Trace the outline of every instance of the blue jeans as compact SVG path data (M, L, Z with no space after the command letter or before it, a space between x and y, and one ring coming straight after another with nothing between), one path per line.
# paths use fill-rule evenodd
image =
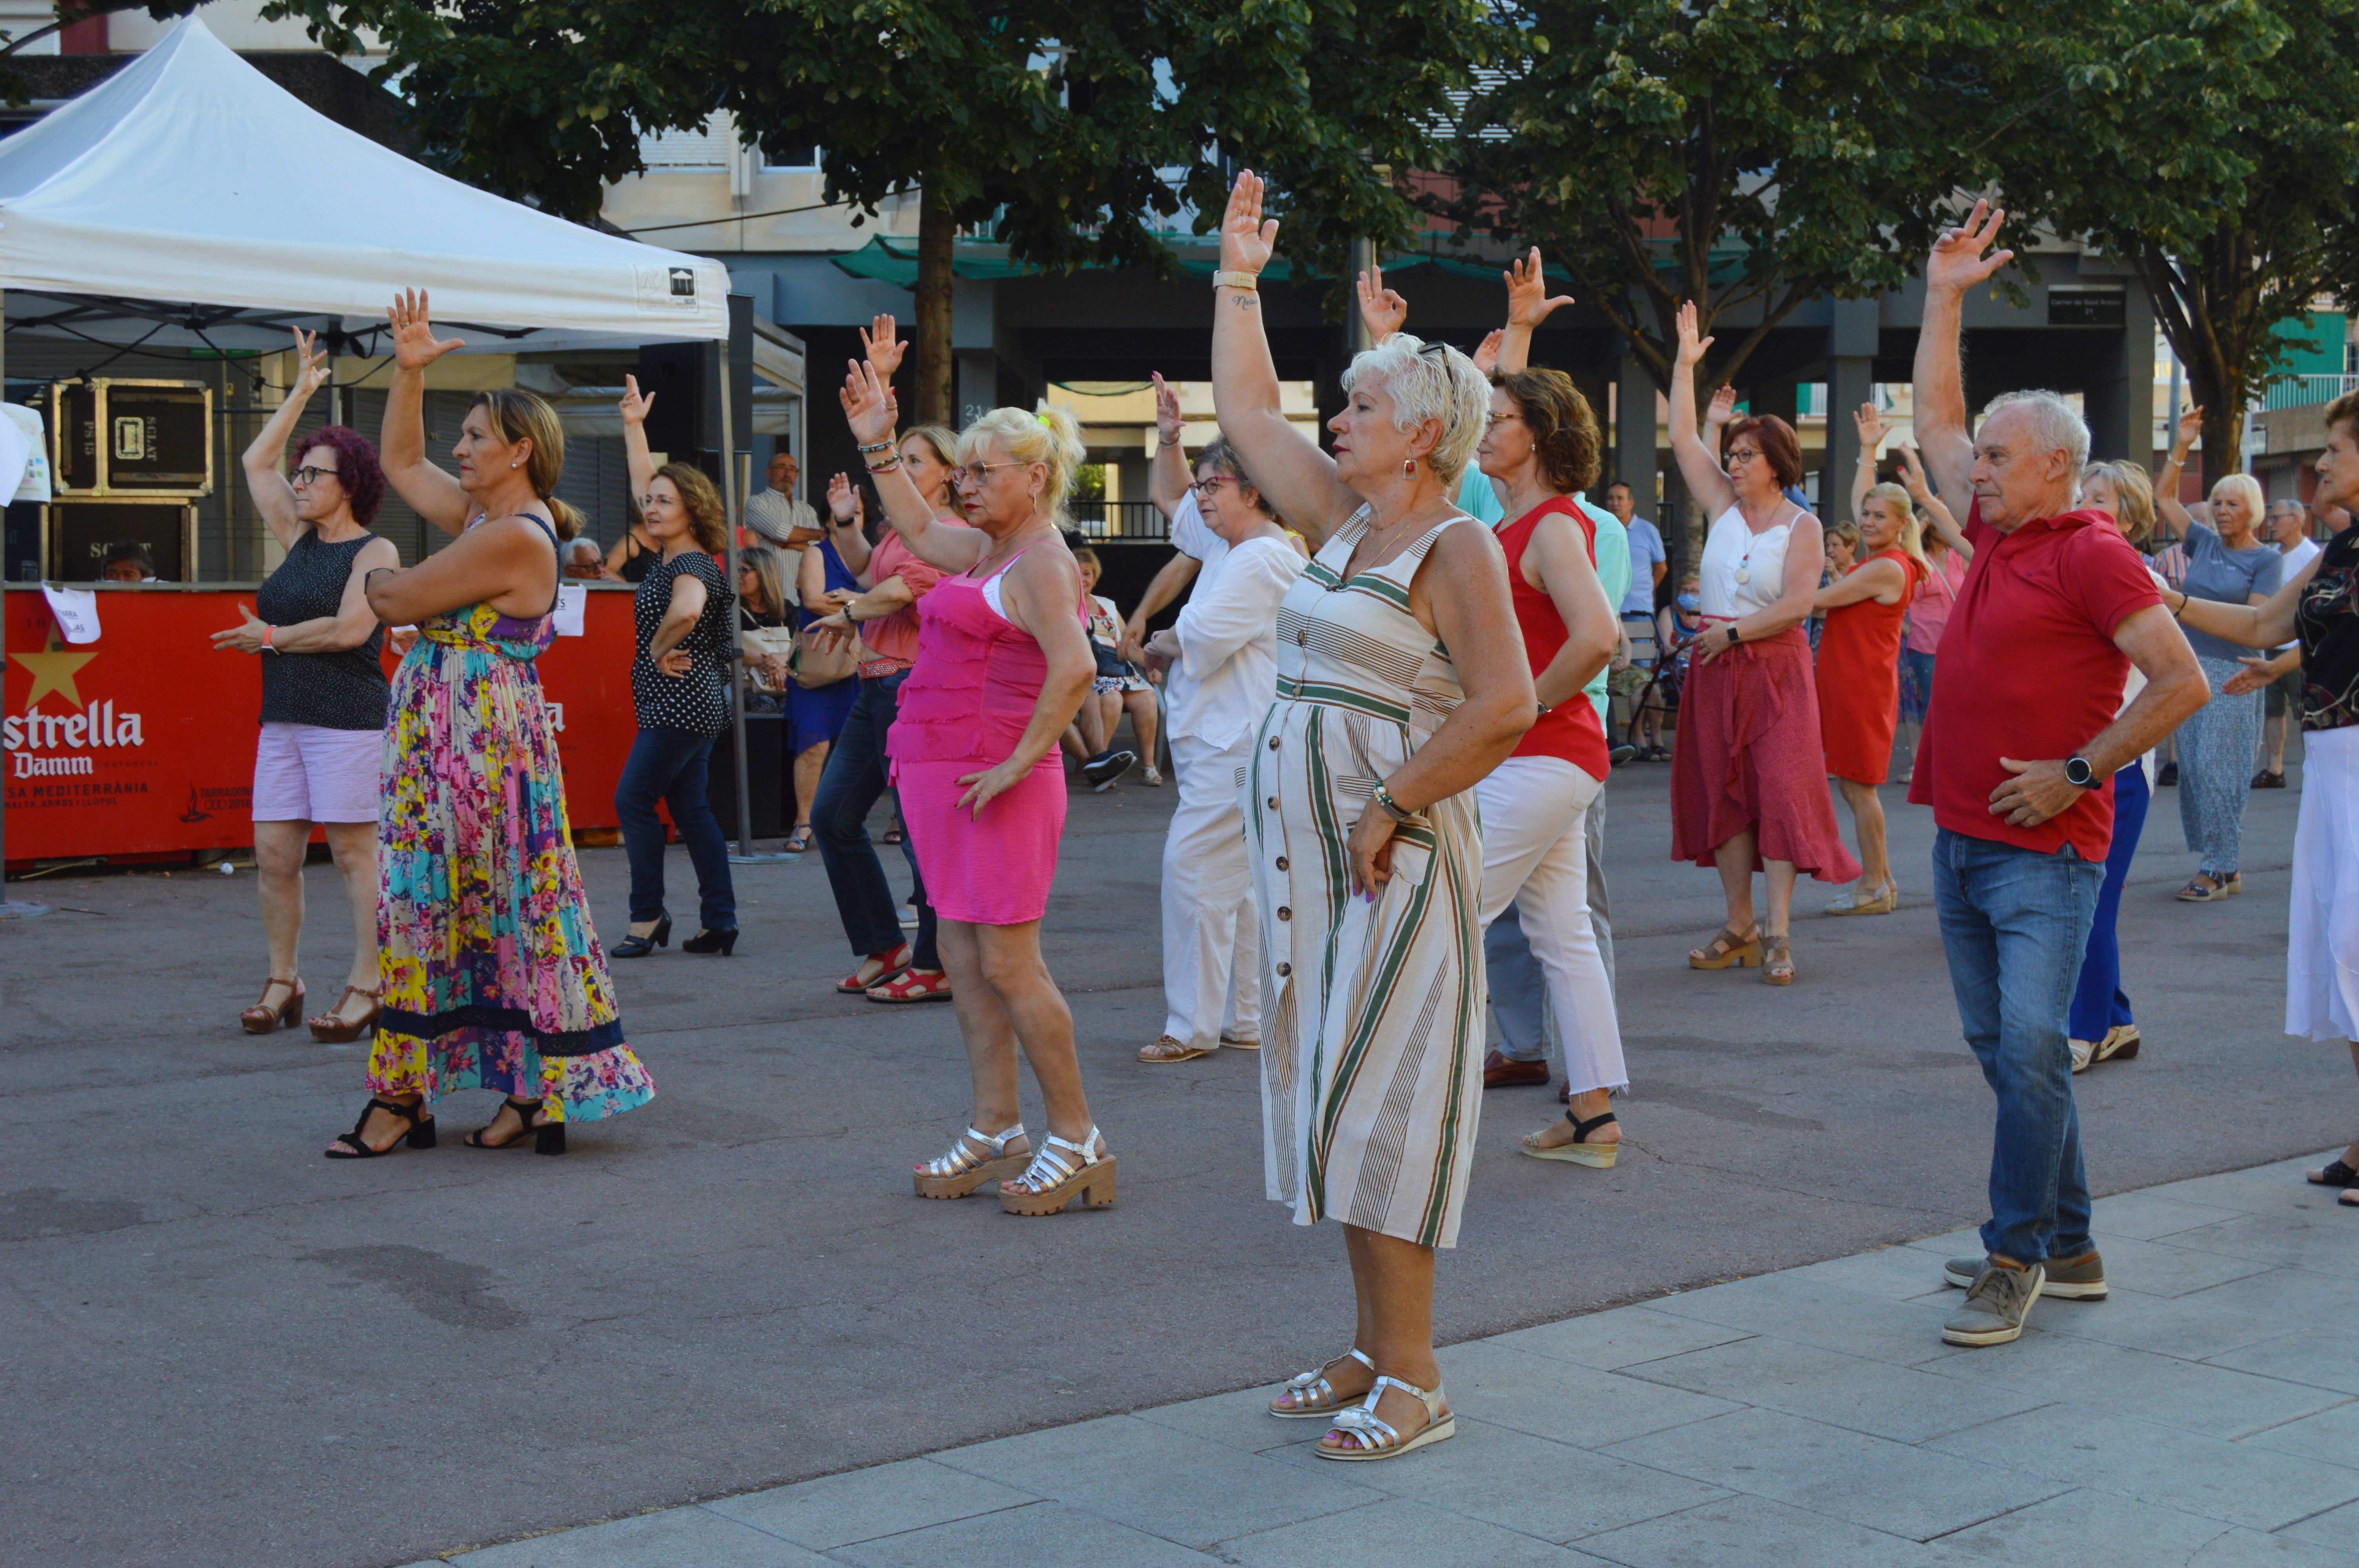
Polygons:
M686 844L697 874L701 904L700 925L708 930L733 930L737 925L726 840L708 799L708 762L717 738L667 729L641 729L637 733L616 788L615 802L631 871L630 920L635 923L654 922L665 914L664 880L665 834L654 809L658 798L666 804L680 839Z
M903 940L896 902L864 823L868 813L887 788L885 745L897 709L897 693L908 674L864 678L832 748L810 812L810 824L852 949L859 957L897 949ZM927 898L906 823L903 848L912 876L912 902L919 917L912 962L919 968L939 969L936 914Z
M2116 925L2123 890L2148 809L2150 794L2141 763L2135 762L2114 774L2114 825L2105 872L2070 1012L2069 1033L2074 1039L2098 1043L2114 1027L2135 1023L2129 999L2120 988L2120 958Z
M1989 1186L1992 1217L1981 1230L1985 1250L2027 1265L2088 1250L2091 1211L2071 1081L2066 1020L2104 873L2067 845L2051 855L1943 830L1939 830L1932 858L1937 913L1963 1032L1997 1099L1997 1112Z

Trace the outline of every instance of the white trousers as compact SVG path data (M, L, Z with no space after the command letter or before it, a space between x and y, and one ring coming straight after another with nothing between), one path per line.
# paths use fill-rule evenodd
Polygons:
M2359 1040L2359 727L2304 733L2302 788L2292 858L2286 1033L2314 1041Z
M1565 760L1546 757L1510 757L1475 787L1484 854L1481 917L1486 926L1512 903L1516 906L1523 932L1546 979L1551 1011L1561 1034L1568 1084L1574 1094L1628 1086L1614 995L1590 914L1585 816L1603 790L1603 783Z
M1233 747L1219 751L1190 736L1171 740L1179 802L1170 822L1162 867L1161 907L1167 1017L1163 1033L1184 1044L1209 1051L1218 1049L1223 1030L1241 1040L1259 1040L1261 940L1243 820L1237 800L1237 777L1251 757L1251 735Z

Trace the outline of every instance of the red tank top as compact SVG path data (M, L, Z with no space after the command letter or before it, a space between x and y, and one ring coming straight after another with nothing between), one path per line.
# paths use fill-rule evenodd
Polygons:
M1569 635L1550 595L1529 585L1520 568L1521 559L1541 519L1553 512L1567 514L1578 524L1593 568L1595 562L1595 524L1572 499L1556 496L1496 532L1509 569L1512 600L1532 673L1536 676L1556 657ZM1602 782L1609 772L1607 742L1597 709L1585 692L1578 692L1559 708L1541 714L1511 754L1517 756L1548 756L1568 761Z

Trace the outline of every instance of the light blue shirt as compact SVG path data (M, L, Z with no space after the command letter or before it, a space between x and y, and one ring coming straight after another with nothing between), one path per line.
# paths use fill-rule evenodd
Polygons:
M1589 503L1582 494L1571 497L1595 526L1596 571L1610 602L1623 603L1631 591L1633 553L1629 531L1610 513ZM1462 482L1456 503L1462 511L1479 518L1495 529L1505 520L1504 509L1489 479L1471 466ZM1583 689L1597 710L1602 723L1606 720L1610 699L1606 688L1608 670L1603 668ZM1662 548L1658 537L1655 548Z
M1504 509L1495 487L1488 477L1471 464L1463 474L1456 503L1460 510L1477 518L1495 530L1504 519Z
M1626 594L1619 600L1621 615L1651 618L1654 612L1655 579L1652 568L1658 564L1667 564L1667 553L1659 533L1650 521L1634 515L1626 529L1633 572Z

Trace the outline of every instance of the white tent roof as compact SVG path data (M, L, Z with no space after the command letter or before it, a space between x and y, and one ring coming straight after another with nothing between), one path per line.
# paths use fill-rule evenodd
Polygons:
M467 323L643 341L727 338L727 274L720 263L592 231L447 178L317 114L240 59L192 14L136 62L0 146L0 288L250 308L279 314L344 316L352 331L382 323L390 297L404 286L428 288L438 327Z

